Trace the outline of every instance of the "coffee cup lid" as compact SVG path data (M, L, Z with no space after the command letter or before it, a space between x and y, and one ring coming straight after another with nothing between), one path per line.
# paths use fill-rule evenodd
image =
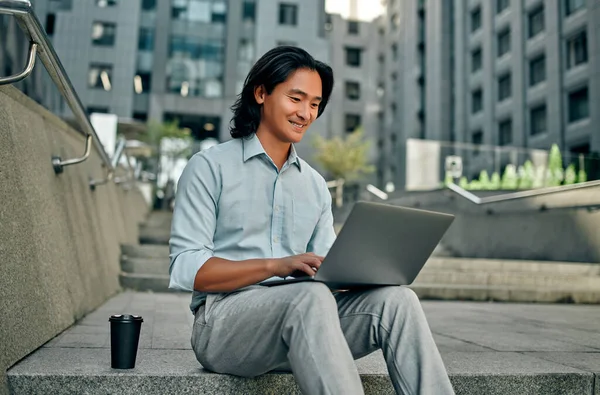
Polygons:
M114 314L116 315L112 315L109 319L110 322L143 322L143 318L141 316L126 314Z

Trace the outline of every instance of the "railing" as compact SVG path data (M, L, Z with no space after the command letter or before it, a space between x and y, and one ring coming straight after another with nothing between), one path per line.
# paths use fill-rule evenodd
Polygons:
M466 199L478 205L514 200L560 192L586 188L597 186L600 186L600 180L594 180L577 184L556 186L536 189L503 194L485 197L479 197L456 184L450 183L446 186L451 190Z
M20 26L30 40L30 47L29 56L26 68L20 73L12 76L0 77L0 85L10 84L24 79L32 72L37 54L60 92L66 100L81 128L80 132L85 136L85 146L83 156L76 158L66 159L56 156L52 157L52 164L56 174L62 173L65 166L77 164L86 160L90 155L92 140L107 171L106 179L98 181L93 181L89 184L92 188L112 180L115 167L109 158L96 133L77 94L39 20L33 11L30 0L0 0L0 13L11 15L16 18Z

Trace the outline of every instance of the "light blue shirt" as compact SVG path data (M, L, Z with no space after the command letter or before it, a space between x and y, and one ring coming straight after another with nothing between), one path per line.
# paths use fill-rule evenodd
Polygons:
M170 241L170 288L192 291L196 274L205 262L213 256L234 261L261 258L278 258L309 252L325 257L335 239L331 206L331 196L324 178L297 155L293 145L287 161L280 171L265 151L256 135L252 135L245 139L234 139L198 153L190 159L179 180L174 209ZM190 306L193 312L206 297L206 293L195 291Z

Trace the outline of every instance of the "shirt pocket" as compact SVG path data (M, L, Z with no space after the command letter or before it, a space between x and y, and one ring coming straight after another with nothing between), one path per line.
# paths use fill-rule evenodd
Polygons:
M295 199L293 202L293 233L291 239L291 245L292 249L295 254L301 254L306 252L308 244L317 225L321 214L321 210L319 206L313 202L306 200L301 200Z

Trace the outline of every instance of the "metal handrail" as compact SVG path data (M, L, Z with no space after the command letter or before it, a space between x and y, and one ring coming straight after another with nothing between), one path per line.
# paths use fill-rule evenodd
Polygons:
M597 186L600 186L600 180L596 180L576 184L556 186L530 190L485 197L479 197L456 184L452 183L448 184L448 188L462 197L478 205L483 205L491 203L514 200L566 191L574 190Z
M86 137L84 153L82 157L64 160L58 156L52 157L52 164L56 174L62 173L64 167L80 163L86 160L90 155L92 140L101 157L102 161L108 172L106 179L112 179L114 168L96 133L74 88L63 66L47 36L39 20L33 11L30 0L0 0L0 13L14 16L25 33L29 38L31 43L28 64L24 71L14 76L0 78L0 85L12 83L24 78L30 74L33 68L36 52L56 86L66 100L81 128L80 132Z

